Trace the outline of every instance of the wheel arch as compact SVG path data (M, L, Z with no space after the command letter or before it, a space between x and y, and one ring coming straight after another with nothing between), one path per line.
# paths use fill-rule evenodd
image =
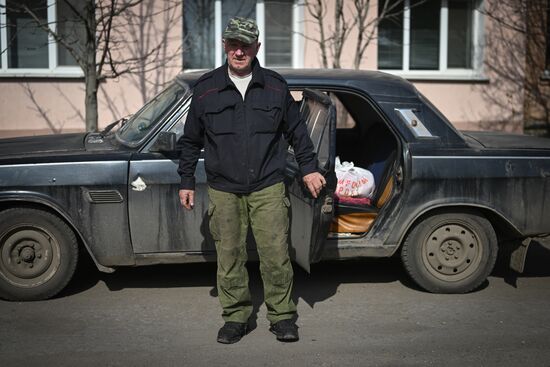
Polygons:
M407 236L413 228L425 218L440 213L448 212L467 213L475 213L483 215L489 221L495 232L499 243L504 240L512 238L520 238L525 237L517 227L512 223L501 213L495 209L485 205L468 203L440 203L423 209L414 215L414 217L409 222L405 229L401 234L398 242L399 246L396 247L396 251L401 248Z
M90 249L89 245L82 234L72 220L69 214L64 211L61 207L44 195L39 193L23 193L19 192L15 193L5 192L0 195L0 212L12 208L31 208L43 210L55 215L64 221L75 234L80 248L83 248L93 261L99 271L109 273L115 270L100 264L93 253Z

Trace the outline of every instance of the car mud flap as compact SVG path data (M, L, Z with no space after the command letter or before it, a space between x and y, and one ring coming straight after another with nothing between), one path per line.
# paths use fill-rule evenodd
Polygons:
M96 262L95 264L99 271L103 273L111 273L115 272L115 268L105 266L100 264Z
M533 238L525 238L519 245L517 244L510 249L510 261L509 265L511 269L521 274L524 270L526 257L529 246Z

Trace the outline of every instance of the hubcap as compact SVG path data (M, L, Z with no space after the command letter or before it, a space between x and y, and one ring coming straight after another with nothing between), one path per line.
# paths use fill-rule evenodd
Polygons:
M23 260L24 261L31 264L35 257L35 253L33 248L27 247L25 247L21 252L21 257Z
M482 247L479 240L474 231L469 228L465 225L456 223L451 223L436 227L424 241L422 254L424 262L428 271L435 276L440 279L448 281L459 281L471 275L478 268L482 255Z
M47 281L54 275L58 268L60 263L60 254L59 245L56 240L46 229L30 225L25 225L13 228L3 233L0 237L0 275L13 285L24 287L31 287L39 285Z

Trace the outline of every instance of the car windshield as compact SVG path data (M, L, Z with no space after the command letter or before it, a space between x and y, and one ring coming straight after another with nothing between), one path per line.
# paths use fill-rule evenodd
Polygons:
M156 125L177 102L190 93L190 89L188 85L177 78L173 83L154 98L145 104L138 112L131 116L128 120L116 133L117 140L125 145L134 146L141 142L149 132L153 130Z

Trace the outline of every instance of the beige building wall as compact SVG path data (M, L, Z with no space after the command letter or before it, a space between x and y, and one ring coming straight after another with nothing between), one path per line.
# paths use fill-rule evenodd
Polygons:
M417 78L411 79L420 92L433 102L458 129L475 129L521 131L523 115L523 86L525 63L525 35L501 27L489 18L485 16L483 27L483 67L477 80L445 78ZM84 84L82 78L64 79L60 78L0 77L0 137L33 134L79 131L84 130ZM98 93L99 101L99 124L100 128L120 117L136 111L155 91L152 86L155 80L170 80L181 68L181 56L173 58L169 66L148 73L146 78L147 92L146 96L135 77L129 75L105 82ZM319 44L310 39L319 36L319 29L308 10L304 9L304 32L307 37L304 41L304 68L316 68L322 65ZM166 55L181 55L182 33L181 10L178 19L171 25L167 43ZM345 45L341 60L342 67L351 69L356 48L356 33L352 32ZM375 36L367 48L360 69L377 70L377 44ZM326 27L334 29L330 21L334 2L329 0ZM369 11L371 19L377 14L376 2ZM511 10L501 7L500 11L510 15ZM497 1L487 0L486 5ZM157 35L159 30L150 29Z
M0 136L5 137L29 135L49 134L53 133L79 131L83 130L84 99L83 84L81 79L74 79L68 80L64 79L28 78L0 78Z

